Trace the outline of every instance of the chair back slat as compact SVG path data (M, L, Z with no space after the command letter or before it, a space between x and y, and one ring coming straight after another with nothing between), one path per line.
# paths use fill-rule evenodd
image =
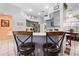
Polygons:
M47 32L47 35L52 36L56 36L63 35L65 33L63 32Z
M33 34L33 32L29 32L23 31L16 31L15 34L18 35L29 35Z
M31 39L31 42L33 37L33 32L29 32L23 31L13 31L13 34L16 41L18 40L18 41L23 42L28 41L26 40ZM22 38L18 38L20 37L16 35L27 35L28 37L23 41L20 39Z

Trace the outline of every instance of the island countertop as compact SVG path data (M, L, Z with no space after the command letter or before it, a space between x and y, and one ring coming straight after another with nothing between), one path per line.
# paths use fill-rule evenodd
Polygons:
M46 36L46 33L33 33L34 36Z

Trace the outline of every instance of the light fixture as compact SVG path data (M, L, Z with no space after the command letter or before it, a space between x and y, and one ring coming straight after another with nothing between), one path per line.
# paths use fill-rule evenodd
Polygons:
M26 12L32 12L34 10L30 8L26 8Z
M31 12L34 10L30 8L29 9L28 11Z
M40 11L38 14L39 15L41 15Z
M48 4L46 7L45 5L45 9L48 9L49 8Z

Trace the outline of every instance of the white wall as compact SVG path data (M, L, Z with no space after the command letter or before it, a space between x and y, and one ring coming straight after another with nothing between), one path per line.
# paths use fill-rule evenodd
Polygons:
M19 8L10 4L5 3L1 4L0 5L0 14L7 14L12 16L12 24L13 28L12 26L13 30L14 31L21 30L19 31L23 30L22 31L24 30L25 32L26 28L26 18L27 18L23 11L24 10L22 10ZM23 24L23 26L17 26L17 22L22 22ZM34 20L35 20L35 19L34 18Z
M26 19L27 18L22 15L21 16L21 11L18 7L17 9L16 7L9 4L5 4L7 3L3 4L0 4L0 13L5 14L11 15L12 17L12 24L13 28L12 26L14 32L16 30L21 30L21 28L17 28L16 26L18 21L19 23L20 21L23 22L23 27L25 27L26 23L25 24ZM24 30L23 28L22 30Z

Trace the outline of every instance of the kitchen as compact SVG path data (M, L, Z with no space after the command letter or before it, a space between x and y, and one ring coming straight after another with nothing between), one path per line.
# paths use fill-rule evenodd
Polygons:
M70 28L71 29L75 30L73 31L77 33L79 32L78 23L79 22L78 17L79 13L78 15L78 8L77 9L73 7L77 6L78 7L78 4L70 3L72 4L66 3L68 4L64 3L3 3L1 4L0 5L0 26L1 24L0 29L0 41L1 43L0 44L3 46L0 46L1 49L0 50L1 54L0 52L0 55L17 56L18 52L17 54L17 49L14 36L13 35L13 31L24 31L29 32L29 31L33 32L33 40L35 43L35 56L43 56L42 46L46 41L45 42L46 36L46 32L58 32L60 31L69 32ZM66 45L65 41L62 43L64 43L62 49L63 49L59 55L62 56L66 55L65 54L64 51L66 47L65 45ZM79 55L78 53L73 52L73 49L72 51L73 53L70 52L70 55ZM70 43L74 44L76 43L72 43L73 41ZM6 47L6 49L3 48ZM74 12L73 14L71 13Z

